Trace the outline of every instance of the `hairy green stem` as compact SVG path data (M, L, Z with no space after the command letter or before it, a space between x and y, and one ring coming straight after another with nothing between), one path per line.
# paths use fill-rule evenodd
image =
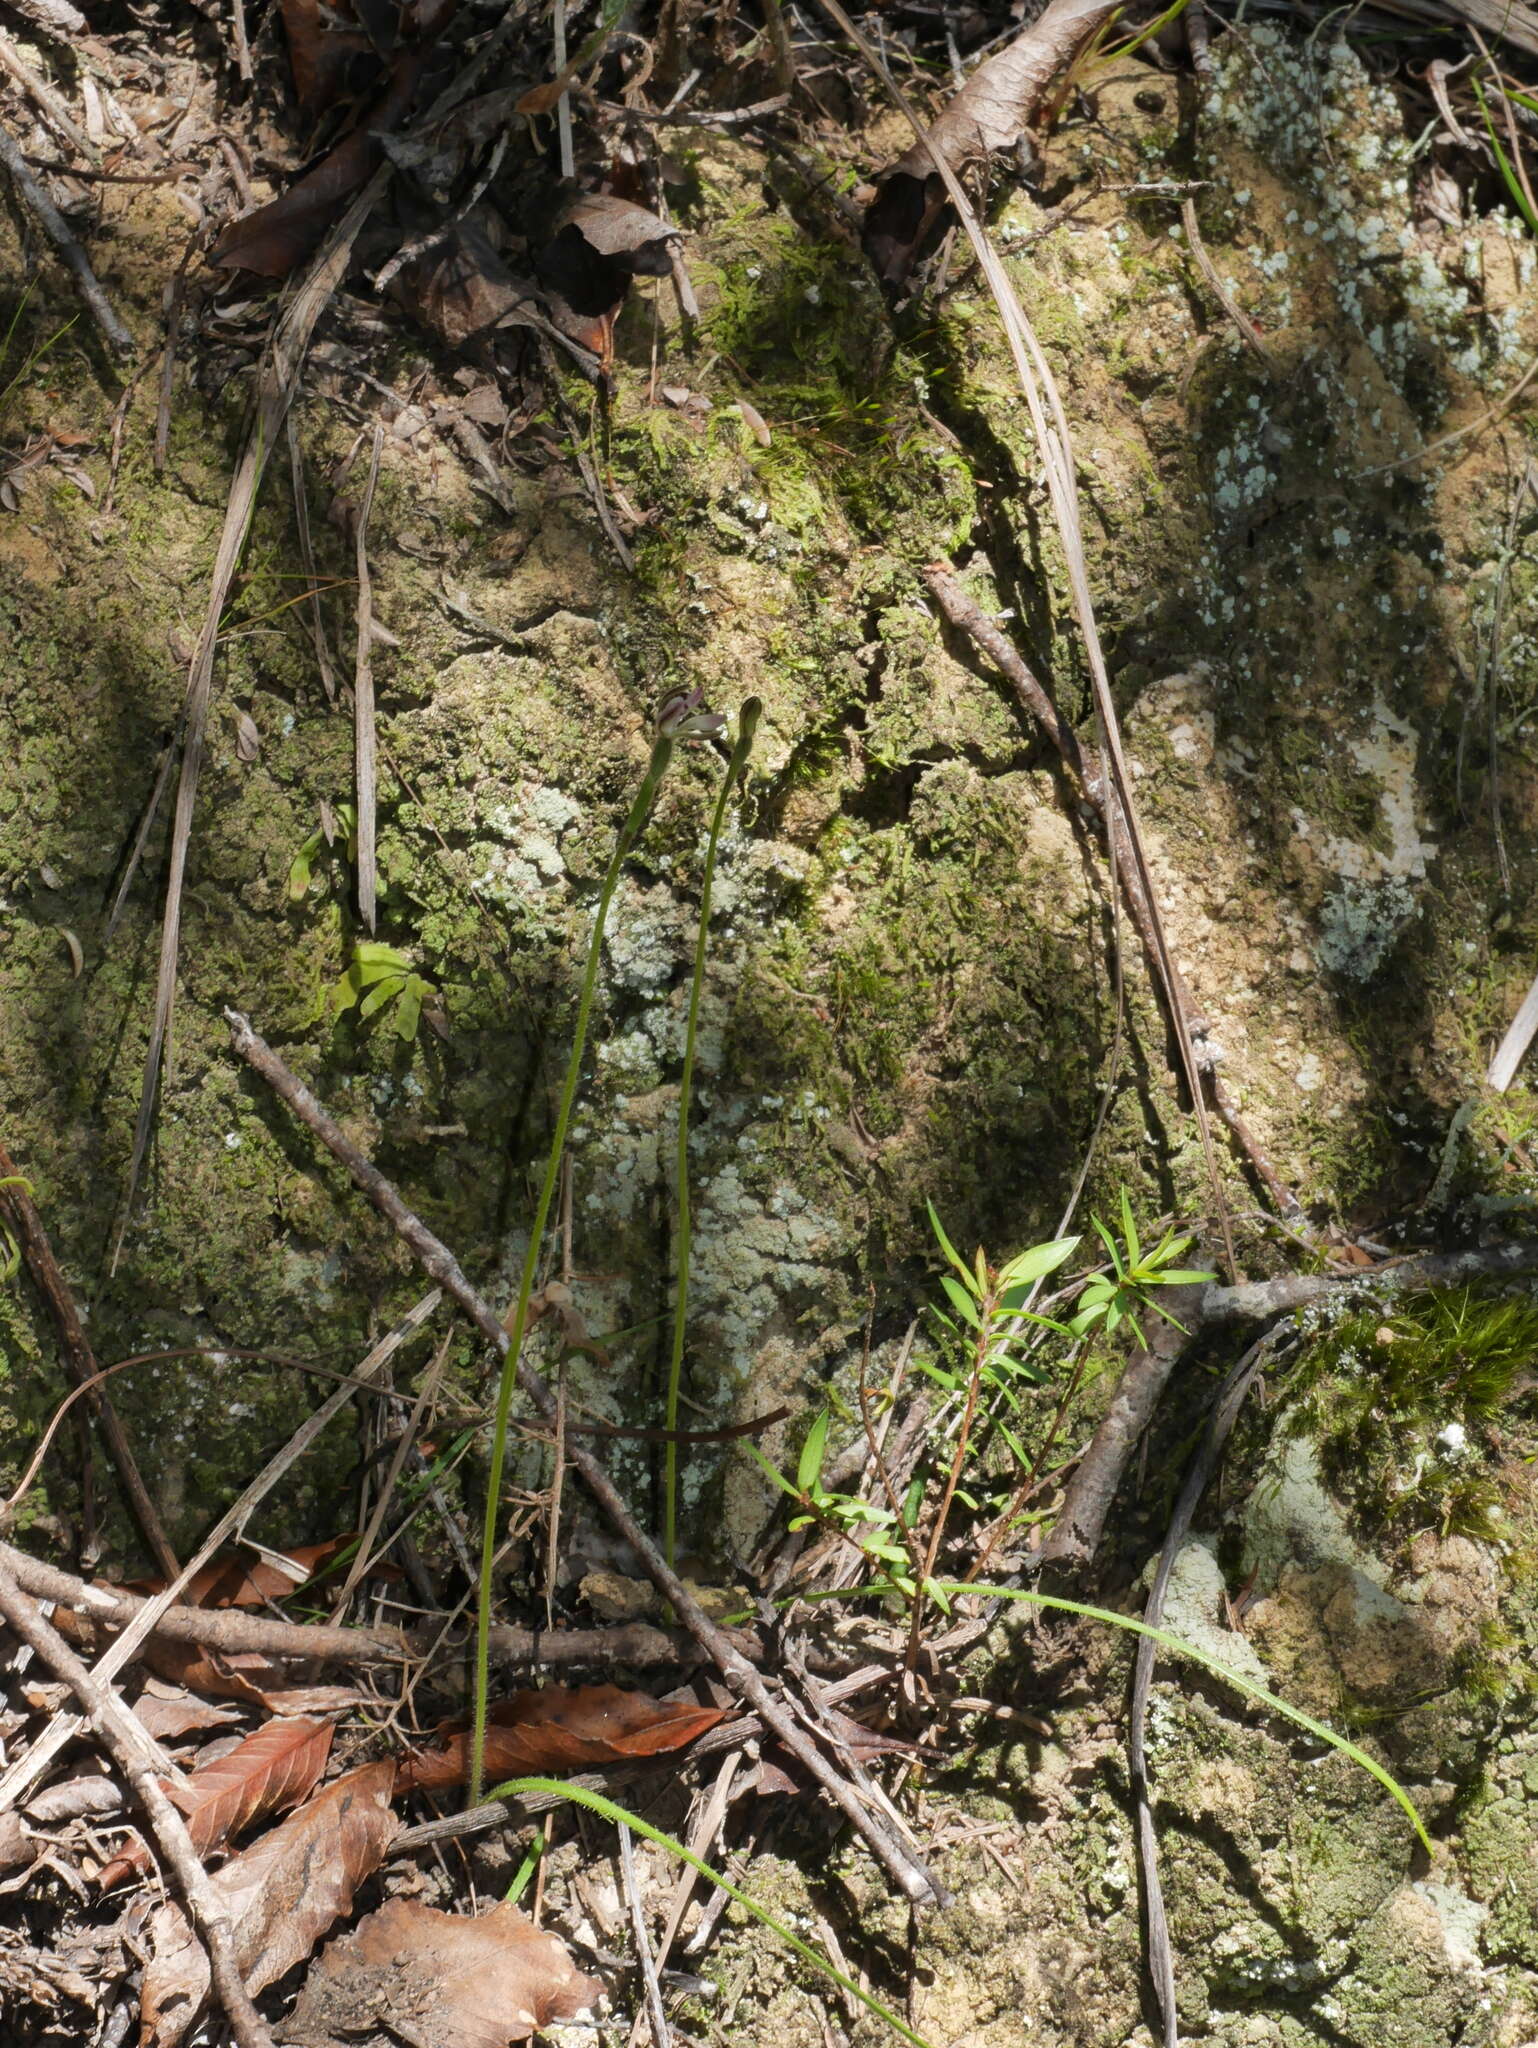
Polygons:
M929 2044L890 2009L730 1882L726 1877L675 1838L596 1791L548 1778L525 1778L497 1785L488 1796L493 1799L514 1799L530 1793L560 1797L580 1805L617 1824L622 1823L695 1869L727 1894L822 1975L854 1997L914 2048L929 2048Z
M492 1575L511 1402L541 1247L559 1175L571 1113L580 1078L586 1039L597 983L606 918L624 862L645 821L673 752L673 738L663 733L655 739L648 768L616 840L595 913L573 1039L543 1181L532 1224L497 1392L478 1587L474 1710L469 1805L479 1804L482 1793L489 1684L489 1638L491 1622Z
M1264 1687L1238 1669L1164 1629L1116 1611L1031 1589L956 1581L940 1581L939 1591L951 1597L973 1596L1014 1601L1097 1621L1125 1632L1148 1638L1170 1653L1198 1665L1230 1687L1306 1731L1373 1777L1403 1809L1425 1851L1435 1853L1419 1812L1409 1794L1387 1770L1357 1744ZM862 1587L805 1592L773 1602L781 1610L803 1601L807 1603L888 1597L902 1590L888 1579ZM755 1619L750 1611L725 1617L723 1626L736 1626Z
M714 810L705 859L680 1091L676 1162L676 1289L665 1415L664 1554L670 1569L675 1563L677 1504L678 1448L676 1438L687 1316L692 1227L688 1155L689 1117L698 1028L708 944L712 889L720 838L731 793L749 757L762 707L759 698L748 698L741 708L737 735Z

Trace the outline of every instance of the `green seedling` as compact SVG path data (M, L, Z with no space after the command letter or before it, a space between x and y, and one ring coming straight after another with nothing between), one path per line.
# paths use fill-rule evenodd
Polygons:
M332 808L323 806L322 824L303 843L290 866L287 889L290 902L299 902L307 895L313 879L316 863L341 842L348 862L356 858L357 820L356 806L350 802L343 802ZM385 881L381 876L377 891L382 897L386 892Z
M0 1284L7 1283L15 1278L20 1268L22 1252L20 1243L4 1222L0 1220ZM34 1185L24 1176L18 1174L0 1178L0 1192L9 1189L18 1189L30 1198L35 1192Z
M437 988L417 971L409 956L380 941L358 941L352 964L332 989L330 1005L336 1020L355 1009L360 1023L388 1009L395 1033L408 1043L417 1036L425 1004L437 996Z
M1155 1246L1142 1249L1125 1187L1120 1196L1122 1230L1119 1241L1098 1217L1091 1219L1111 1261L1112 1275L1094 1275L1084 1284L1077 1309L1068 1326L1074 1336L1082 1337L1098 1326L1112 1336L1125 1321L1142 1347L1148 1342L1139 1316L1160 1315L1184 1329L1156 1300L1158 1289L1210 1281L1217 1276L1211 1271L1180 1268L1172 1263L1187 1252L1194 1239L1166 1231Z

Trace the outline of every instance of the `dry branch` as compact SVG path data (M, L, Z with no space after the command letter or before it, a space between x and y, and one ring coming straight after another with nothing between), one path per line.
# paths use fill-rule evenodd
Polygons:
M680 1621L731 1684L837 1804L908 1899L915 1903L943 1903L947 1895L912 1848L884 1816L872 1811L814 1744L727 1634L711 1620L631 1512L601 1462L580 1442L570 1443L568 1458L619 1535L628 1543ZM502 1357L510 1341L500 1318L469 1284L452 1254L406 1206L392 1185L349 1140L315 1097L237 1012L226 1010L234 1048L349 1171L355 1183L411 1247L426 1270L463 1308ZM517 1382L547 1422L554 1424L558 1403L542 1376L522 1357L517 1362Z
M0 1217L8 1218L36 1286L45 1301L56 1328L67 1373L77 1389L101 1377L72 1294L57 1263L39 1213L7 1148L0 1142L0 1178L18 1183L0 1189ZM86 1398L98 1422L137 1522L161 1570L172 1577L181 1569L156 1507L148 1491L114 1405L99 1383Z
M1103 766L1094 751L1083 747L1071 726L1062 720L1046 691L1009 640L962 587L951 564L939 562L925 568L924 579L948 621L984 651L1011 684L1024 709L1042 726L1108 835L1115 877L1121 884L1128 911L1147 952L1156 980L1160 977L1161 942L1148 891L1122 807L1110 796ZM1167 958L1170 1019L1175 1032L1190 1031L1190 1052L1210 1091L1214 1107L1256 1175L1287 1220L1297 1225L1304 1212L1245 1122L1218 1075L1206 1042L1206 1024L1196 1009L1173 956Z
M59 259L70 272L92 318L115 355L130 356L135 350L134 338L111 305L75 235L31 171L11 133L0 124L0 161L11 178L18 196L34 216Z

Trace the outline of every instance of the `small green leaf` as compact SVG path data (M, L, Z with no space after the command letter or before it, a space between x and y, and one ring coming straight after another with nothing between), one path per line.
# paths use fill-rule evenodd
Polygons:
M768 1478L788 1496L798 1502L802 1499L802 1491L773 1465L757 1444L748 1439L745 1447L756 1460Z
M409 1042L415 1038L419 1027L423 994L429 988L420 975L413 973L402 984L393 1020L395 1031L401 1039Z
M1157 1274L1157 1284L1166 1285L1189 1285L1208 1282L1218 1278L1217 1274L1210 1270L1201 1270L1172 1268Z
M950 1275L940 1275L941 1283L953 1305L966 1322L975 1330L981 1327L978 1311L970 1295Z
M814 1421L802 1448L797 1470L797 1482L803 1492L810 1491L819 1477L825 1452L831 1417L830 1411L825 1408Z
M972 1273L948 1239L932 1203L926 1204L932 1229L943 1253L961 1277L969 1293L977 1293Z
M931 1577L923 1581L924 1591L948 1617L952 1612L950 1599L945 1590L938 1581Z
M359 1022L367 1020L400 995L405 987L405 979L397 975L388 976L380 975L362 998L358 1006Z
M1028 1286L1059 1268L1072 1253L1080 1242L1080 1237L1076 1235L1029 1248L1007 1263L999 1277L1002 1286L1007 1290Z
M1123 1225L1124 1241L1128 1251L1130 1264L1136 1265L1140 1261L1141 1255L1139 1240L1126 1187L1120 1189L1120 1205Z

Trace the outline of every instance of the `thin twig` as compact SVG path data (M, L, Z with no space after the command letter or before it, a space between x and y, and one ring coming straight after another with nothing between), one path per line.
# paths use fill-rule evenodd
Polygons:
M427 1655L436 1632L291 1623L249 1611L171 1605L155 1618L146 1633L227 1653L252 1652L278 1657L371 1666L401 1664ZM621 1665L684 1668L698 1661L699 1651L688 1636L640 1621L551 1632L506 1626L492 1629L491 1651L500 1662L514 1667L585 1666L604 1671ZM0 1561L29 1595L53 1602L92 1623L120 1630L150 1607L150 1598L82 1579L0 1541ZM754 1638L738 1635L744 1654L762 1654Z
M104 1682L83 1665L56 1630L46 1621L0 1560L0 1616L74 1694L90 1724L133 1789L206 1946L212 1982L240 2048L272 2048L271 2035L252 2004L238 1966L229 1920L193 1847L184 1822L157 1778L157 1763L142 1726Z
M376 929L377 872L376 849L376 746L375 705L372 663L373 624L372 589L367 550L367 529L377 483L384 428L376 421L373 432L369 470L356 516L355 547L357 593L357 624L354 689L357 896L360 917L371 935Z
M12 179L19 197L34 215L57 256L71 274L91 316L110 348L120 357L133 354L136 346L133 336L113 308L73 232L26 163L22 153L9 131L0 123L0 161Z
M1194 1043L1195 1033L1163 926L1139 825L1088 574L1080 511L1072 435L1055 376L1009 278L945 149L931 147L928 129L891 72L837 0L819 0L822 7L854 45L910 125L919 144L940 177L995 301L1043 462L1052 510L1062 538L1073 604L1086 657L1107 772L1107 816L1118 810L1148 915L1154 962L1175 1022L1176 1041L1221 1230L1229 1274L1237 1273L1230 1218L1207 1115L1206 1101Z
M946 1895L910 1844L864 1802L809 1739L725 1632L708 1616L629 1509L601 1461L580 1441L569 1443L569 1460L619 1535L627 1542L678 1618L726 1678L833 1799L910 1901L943 1901ZM451 1253L405 1204L393 1186L351 1142L314 1096L238 1013L226 1009L234 1049L263 1078L347 1170L359 1188L414 1251L425 1269L461 1306L503 1357L510 1341L501 1320L470 1284ZM555 1423L556 1402L548 1384L526 1358L516 1360L517 1382L548 1424Z
M0 1214L9 1218L35 1284L47 1306L57 1332L65 1371L77 1387L99 1377L97 1365L72 1295L55 1258L40 1215L24 1184L13 1184L0 1190ZM87 1397L140 1528L162 1572L175 1576L180 1567L164 1525L149 1493L115 1407L105 1389L98 1385ZM20 1182L22 1177L6 1147L0 1141L0 1178Z
M1253 350L1273 377L1279 375L1279 365L1251 319L1238 304L1217 269L1201 236L1193 199L1188 197L1182 202L1181 217L1192 257L1223 310L1247 345Z
M1042 726L1101 822L1126 906L1153 965L1157 968L1159 942L1146 881L1137 864L1123 810L1108 799L1107 781L1100 759L1080 743L1014 645L968 595L951 565L940 561L925 568L923 578L950 623L980 646L1012 685L1024 709ZM1183 1027L1191 1034L1193 1054L1211 1092L1214 1106L1250 1165L1286 1217L1295 1224L1302 1215L1301 1207L1248 1127L1218 1075L1207 1044L1205 1023L1195 1009L1178 965L1171 956L1168 962L1168 985L1179 998L1170 1004L1170 1023L1178 1036Z
M99 162L97 150L53 88L27 65L20 52L8 36L0 33L0 65L34 102L57 133L93 165ZM65 172L66 166L49 166Z
M637 1881L630 1829L623 1821L618 1826L622 1878L638 1965L643 1982L646 2002L655 2048L671 2048L671 2038L663 2005L661 1991L653 1958Z

